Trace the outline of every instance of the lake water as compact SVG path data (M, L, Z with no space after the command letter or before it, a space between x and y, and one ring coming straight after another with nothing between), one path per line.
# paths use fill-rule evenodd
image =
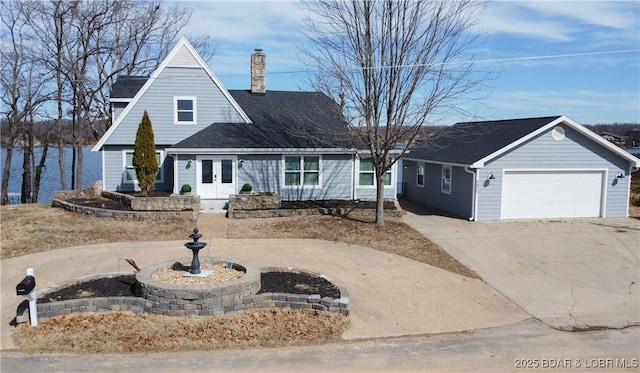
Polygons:
M52 201L54 191L61 190L60 175L58 161L58 151L57 147L49 147L47 157L41 180L38 202L47 203ZM91 147L83 147L83 187L87 187L102 178L102 171L101 152L91 153ZM19 203L20 199L19 195L21 191L23 151L21 148L15 148L13 152L11 166L11 171L8 190L11 194L10 203ZM70 187L72 152L72 148L65 148L65 170L67 178L67 186ZM6 149L1 147L1 153L0 172L4 169L4 165L6 160ZM41 148L35 148L36 162L38 162L43 149Z

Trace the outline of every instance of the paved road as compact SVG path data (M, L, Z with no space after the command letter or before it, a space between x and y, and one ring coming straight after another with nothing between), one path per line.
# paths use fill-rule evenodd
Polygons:
M640 327L634 327L618 330L605 330L585 332L567 332L555 330L532 318L515 324L457 334L447 334L425 337L396 338L291 348L182 352L154 354L94 355L40 355L28 356L15 352L3 352L0 359L3 372L114 372L156 373L167 372L297 372L406 372L439 371L444 372L573 371L638 371L638 362L640 347Z
M640 221L635 219L583 219L483 222L473 222L436 215L409 213L402 219L407 223L439 245L446 251L475 272L486 282L531 315L556 328L570 330L574 329L617 328L640 324Z

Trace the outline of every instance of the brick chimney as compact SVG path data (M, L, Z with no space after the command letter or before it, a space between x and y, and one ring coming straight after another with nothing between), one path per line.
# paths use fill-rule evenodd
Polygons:
M251 57L251 93L256 94L266 94L266 57L262 50L263 49L255 49Z

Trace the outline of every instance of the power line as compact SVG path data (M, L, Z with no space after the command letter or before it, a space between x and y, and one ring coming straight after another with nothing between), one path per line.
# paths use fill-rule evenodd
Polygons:
M523 61L534 60L551 59L571 57L580 57L612 54L635 53L640 52L640 49L629 49L627 50L621 50L579 53L566 54L514 57L490 59L479 60L457 61L444 62L421 64L391 65L376 66L367 68L368 69L406 68L419 67L424 67L444 65L459 65L470 64L491 63L502 62ZM289 74L300 73L308 73L314 70L296 70L288 71L268 72L267 75ZM233 74L221 74L217 76L240 76L249 75L246 73L237 73ZM343 69L343 71L357 70L360 68L351 68L349 69Z
M603 51L595 52L575 53L567 54L545 55L488 59L478 60L456 61L442 62L422 64L388 65L377 66L366 68L369 69L409 68L418 67L425 67L447 65L457 65L476 64L538 60L563 58L572 57L581 57L603 55L631 53L639 53L640 49L628 49L626 50ZM306 69L301 70L287 70L272 72L267 72L267 75L276 75L301 74L314 72L317 70ZM219 77L244 76L251 75L249 73L229 73L225 74L214 74ZM181 75L176 75L169 77L164 76L160 79L180 79L191 76ZM153 78L142 76L128 76L132 80L147 80ZM346 68L341 71L353 71L358 70L361 68ZM159 79L158 77L153 79Z

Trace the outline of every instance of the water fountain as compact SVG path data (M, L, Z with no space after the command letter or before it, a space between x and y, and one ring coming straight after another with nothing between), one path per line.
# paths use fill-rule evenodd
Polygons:
M199 250L200 250L208 245L202 242L197 241L203 236L199 232L198 228L195 227L192 234L188 236L194 241L185 243L184 246L191 250L193 254L192 258L191 267L188 274L185 276L193 275L191 276L205 277L214 272L212 271L201 271L199 258L198 256Z
M241 308L243 298L257 293L260 288L260 269L254 265L245 261L230 258L208 257L202 259L203 263L208 264L210 268L223 262L226 267L242 273L240 277L235 279L218 281L216 277L224 272L224 269L218 270L215 276L210 276L214 271L206 269L201 269L199 253L208 244L198 241L203 237L195 227L189 236L193 242L188 242L183 245L192 251L192 259L190 268L173 261L160 263L145 267L136 274L136 279L140 283L142 295L146 300L145 312L168 315L183 316L204 316L223 313L236 308ZM159 278L154 274L174 270L185 271L182 277L177 276L183 280Z

